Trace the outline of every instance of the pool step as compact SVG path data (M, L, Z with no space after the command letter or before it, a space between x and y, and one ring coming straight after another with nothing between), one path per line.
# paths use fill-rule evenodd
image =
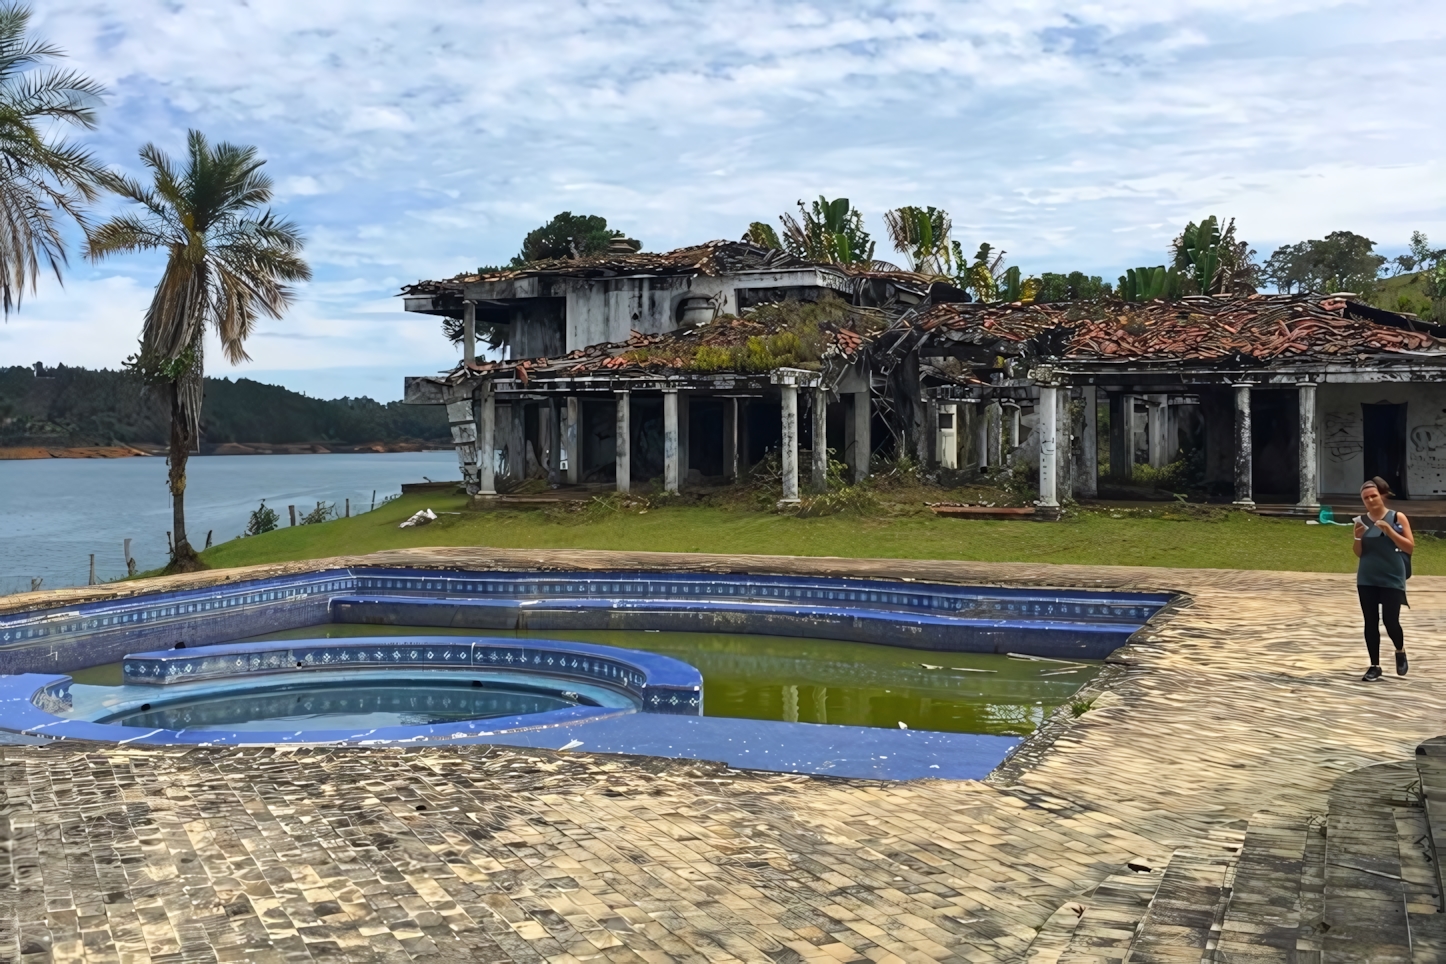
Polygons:
M1164 871L1163 879L1140 924L1139 930L1125 959L1130 964L1176 964L1181 961L1195 964L1208 959L1219 937L1223 915L1230 897L1233 874L1243 836L1239 831L1224 830L1215 834L1214 846L1181 850L1174 853Z

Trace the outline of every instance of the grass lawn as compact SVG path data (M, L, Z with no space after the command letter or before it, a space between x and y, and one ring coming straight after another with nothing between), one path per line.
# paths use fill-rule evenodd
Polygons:
M1355 570L1349 527L1308 525L1302 520L1269 519L1226 510L1190 511L1165 504L1150 510L1076 512L1057 523L939 518L917 509L866 516L847 514L801 518L748 508L677 504L627 509L599 505L580 511L506 509L467 512L465 497L426 494L404 497L361 516L314 525L283 528L264 535L222 543L203 553L204 561L217 568L425 546L484 546L510 548L568 548L841 556L1347 572ZM1420 535L1413 565L1415 574L1446 574L1446 540ZM399 530L398 523L425 506L445 515L426 527Z

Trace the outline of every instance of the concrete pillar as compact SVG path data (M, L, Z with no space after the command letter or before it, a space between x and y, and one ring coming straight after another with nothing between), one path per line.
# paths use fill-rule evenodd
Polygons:
M615 448L615 480L616 491L629 494L631 477L630 444L630 390L615 391L616 411Z
M687 485L690 471L691 431L691 394L681 391L678 396L678 436L679 470L680 485Z
M995 400L989 403L986 409L988 463L991 468L997 470L1003 467L1004 463L1003 436L1003 410L999 401Z
M739 400L735 397L724 399L723 460L723 474L727 481L736 481L739 473L739 419L740 411Z
M1021 407L1017 401L1004 401L1003 406L1004 411L1003 420L1004 449L1006 453L1012 453L1020 444L1020 429Z
M1110 473L1112 478L1118 481L1129 481L1133 474L1133 437L1134 433L1133 420L1134 403L1132 395L1117 391L1107 393L1110 410Z
M957 468L958 444L957 440L958 424L958 405L954 402L943 402L938 404L937 415L937 436L936 449L939 455L940 468L951 469Z
M812 425L812 441L811 483L814 492L824 492L827 488L828 451L827 446L827 391L819 386L811 391Z
M973 437L975 449L975 463L980 472L985 472L994 467L989 458L989 453L987 408L982 400L976 400L971 406L973 422Z
M463 338L464 362L469 365L475 364L476 353L475 348L476 344L475 331L475 304L470 300L464 300L463 327Z
M920 463L924 466L941 464L942 458L937 446L939 427L940 402L934 398L929 398L925 403L925 431L920 440Z
M490 380L481 389L480 398L478 456L479 480L478 494L487 497L496 496L495 476L496 458L496 420L495 399Z
M680 491L681 463L679 447L678 389L663 389L664 430L664 488L666 492L675 494Z
M1319 509L1318 474L1318 448L1316 424L1316 385L1312 382L1300 382L1298 386L1299 416L1299 508L1313 512Z
M798 466L798 431L797 386L789 384L780 385L781 394L782 424L781 459L782 477L782 503L799 503Z
M1040 385L1039 390L1039 399L1036 407L1039 437L1039 482L1040 504L1048 509L1059 506L1056 488L1057 458L1057 440L1056 425L1058 413L1058 389L1051 385Z
M575 396L568 396L565 401L563 419L562 460L566 481L570 484L578 484L582 477L582 461L580 447L580 427L581 417L580 400Z
M871 438L871 398L868 390L853 393L852 429L854 444L854 458L852 464L852 478L855 483L861 482L869 476L872 449Z
M1252 485L1253 463L1251 412L1251 384L1235 384L1235 417L1236 435L1235 458L1235 505L1254 506Z
M1160 468L1167 464L1168 454L1167 430L1168 416L1167 410L1168 396L1163 394L1152 394L1147 396L1147 442L1149 457L1149 463L1152 468Z
M470 494L477 494L480 484L477 466L477 427L472 398L468 397L448 403L446 407L452 439L466 491Z
M1098 403L1097 388L1093 386L1086 386L1082 389L1083 399L1083 410L1081 424L1080 464L1077 474L1075 490L1078 497L1085 498L1095 498L1098 493Z
M1061 385L1057 393L1057 409L1055 430L1056 438L1056 497L1062 502L1074 499L1073 442L1075 431L1073 421L1070 388L1066 385Z

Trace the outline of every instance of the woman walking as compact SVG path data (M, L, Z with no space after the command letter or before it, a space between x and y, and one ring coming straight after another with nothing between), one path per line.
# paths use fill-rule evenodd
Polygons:
M1400 608L1407 603L1405 584L1410 572L1410 556L1414 549L1414 541L1409 521L1405 515L1388 508L1384 500L1392 494L1387 483L1378 476L1362 485L1361 496L1366 512L1354 519L1354 553L1359 559L1357 581L1359 599L1364 618L1364 633L1371 664L1362 679L1368 683L1382 677L1380 662L1380 622L1384 621L1387 632L1395 648L1395 665L1398 676L1408 672L1403 633L1399 620Z

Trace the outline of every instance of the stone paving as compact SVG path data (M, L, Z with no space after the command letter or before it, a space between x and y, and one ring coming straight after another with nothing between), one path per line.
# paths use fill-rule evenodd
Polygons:
M1176 590L1189 595L1123 649L1084 695L1093 707L1077 719L1065 709L987 782L880 783L741 772L706 763L472 747L390 750L252 748L172 751L64 746L0 748L0 960L333 961L1059 961L1080 921L1118 921L1114 938L1101 923L1101 946L1134 929L1144 904L1130 889L1158 879L1174 851L1240 840L1255 812L1315 806L1343 774L1371 764L1410 760L1418 742L1446 731L1446 670L1436 649L1446 623L1446 578L1416 577L1404 621L1413 672L1366 686L1352 577L1345 575L622 553L411 550L366 557L372 565L693 569L862 575L939 581ZM6 599L7 607L67 603L117 590L88 588ZM152 586L194 585L303 567L298 565L154 580Z

